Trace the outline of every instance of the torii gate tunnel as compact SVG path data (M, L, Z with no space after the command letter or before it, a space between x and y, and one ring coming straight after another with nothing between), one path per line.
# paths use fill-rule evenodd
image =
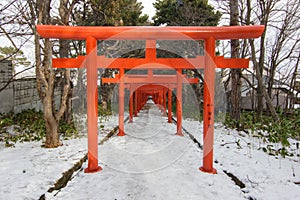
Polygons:
M124 135L124 91L125 87L129 88L131 93L130 102L130 118L132 121L132 113L136 114L146 100L139 94L153 95L155 101L160 101L160 104L165 105L166 95L167 90L169 101L172 88L177 88L177 134L182 136L181 129L181 91L183 83L195 83L195 80L184 79L182 75L182 69L204 69L204 90L203 135L203 163L199 170L210 173L217 173L213 166L214 117L214 97L215 75L215 68L247 68L249 64L249 59L239 59L235 58L225 59L224 57L215 55L216 40L257 38L264 32L264 26L238 26L216 27L128 27L124 26L120 27L94 27L37 25L37 30L41 37L74 40L86 40L86 56L78 56L78 58L53 58L52 62L53 68L75 68L86 67L87 71L87 109L88 123L88 166L84 172L96 172L102 169L98 164L98 131L97 122L98 118L97 107L98 102L97 79L97 68L114 68L119 69L119 75L115 78L103 80L103 82L119 82L119 136ZM97 56L97 40L108 40L146 40L146 51L145 58L107 58L104 56ZM204 40L205 51L203 56L197 56L194 58L157 58L156 53L156 40ZM152 69L172 69L177 71L176 75L172 77L154 77ZM123 71L137 68L149 70L146 77L130 77ZM133 112L133 95L135 99L135 109ZM139 84L144 84L144 87L139 87ZM171 113L171 107L167 113Z

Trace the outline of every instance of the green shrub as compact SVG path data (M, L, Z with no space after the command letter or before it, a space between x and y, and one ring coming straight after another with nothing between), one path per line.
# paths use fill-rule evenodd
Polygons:
M45 123L42 112L37 112L33 110L26 110L22 112L15 115L11 114L0 116L0 141L4 141L7 146L12 146L10 142L15 142L19 141L20 142L39 141L45 138L46 130ZM75 138L78 134L74 121L69 124L61 120L59 128L59 131L64 138L65 139L75 136ZM12 135L7 133L6 130L10 126L14 126L14 131L17 134Z
M59 131L64 137L66 139L70 137L75 136L75 138L78 134L78 132L74 122L73 121L69 124L64 121L61 121L59 127Z
M288 115L284 115L283 113L279 113L280 120L275 122L270 116L266 115L261 116L259 120L257 117L255 112L249 112L246 111L242 112L240 121L236 122L230 118L229 114L226 115L225 125L231 128L236 128L236 124L239 124L239 130L245 130L258 133L259 136L266 138L268 142L277 143L281 143L283 147L279 150L278 150L281 155L287 155L286 147L290 146L288 138L292 138L299 141L300 139L300 112L298 111L292 114ZM268 148L264 148L264 151L266 151L270 154L275 154ZM268 134L260 134L265 130Z
M98 107L98 115L103 117L112 115L112 111L113 110L109 109L104 110L100 104Z

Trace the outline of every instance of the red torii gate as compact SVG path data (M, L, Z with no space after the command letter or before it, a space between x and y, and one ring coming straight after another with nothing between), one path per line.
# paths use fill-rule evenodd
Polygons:
M126 88L130 90L130 94L129 111L130 115L129 122L133 122L133 99L132 97L135 90L136 99L140 90L140 86L143 90L147 89L154 90L154 93L159 95L159 98L164 102L159 102L155 99L155 103L163 105L161 109L166 114L166 99L165 97L168 89L168 103L169 101L168 110L168 122L172 122L171 115L171 110L172 105L171 98L172 90L181 87L181 84L187 84L198 83L198 78L188 78L185 76L178 73L174 75L157 75L153 74L153 70L149 69L147 74L138 75L136 74L125 74L122 78ZM182 91L181 89L177 89L176 113L177 115L177 135L182 135L182 116L181 95ZM119 83L121 78L117 73L114 78L102 78L102 83ZM143 106L146 102L145 97L141 100L135 99L135 115ZM119 131L118 135L121 136L125 135L124 130L124 121L119 120ZM123 97L119 94L119 104L120 108L123 108ZM124 110L120 109L119 112L119 119L122 119L122 116L124 116ZM177 80L181 80L180 82Z
M61 58L52 60L53 67L60 68L79 68L86 64L87 72L87 90L88 122L88 167L84 172L95 172L102 169L98 164L98 144L97 107L96 107L98 95L97 86L97 68L116 68L120 70L119 76L124 77L124 70L137 68L142 69L159 69L172 68L177 70L177 74L182 74L182 69L195 69L204 68L204 118L203 132L204 136L203 161L203 165L200 170L210 173L217 173L213 166L214 115L214 90L215 68L247 68L249 64L249 59L238 59L234 58L228 59L215 55L215 46L216 40L258 38L264 30L264 26L239 26L217 27L113 27L82 27L43 25L37 25L37 30L42 37L47 38L69 39L76 40L86 40L86 52L87 56L80 56L77 58ZM97 56L97 40L108 40L106 39L121 40L146 40L146 54L145 58L107 58L104 56ZM156 58L156 40L205 40L205 55L194 58ZM124 98L124 79L120 78L119 85L119 94L120 98ZM181 89L181 78L177 78L177 89ZM124 111L124 105L119 104L119 109ZM124 116L119 117L119 123L124 121Z

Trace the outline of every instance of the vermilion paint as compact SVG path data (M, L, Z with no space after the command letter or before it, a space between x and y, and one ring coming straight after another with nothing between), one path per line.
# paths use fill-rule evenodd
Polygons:
M119 136L125 135L124 128L124 92L125 88L130 89L130 117L132 121L132 111L136 117L138 112L146 102L149 95L151 95L155 103L160 103L164 111L166 110L166 91L168 91L168 122L171 122L171 98L172 92L176 87L177 91L177 135L182 135L182 84L189 83L196 83L198 79L188 79L182 75L182 69L197 69L204 68L204 121L203 132L204 136L203 165L200 169L205 172L212 173L217 173L213 166L214 117L214 90L215 68L247 68L249 64L249 60L232 58L228 59L215 55L215 46L216 40L229 39L236 39L257 38L264 32L264 26L237 26L215 27L127 27L85 27L42 25L37 25L36 28L40 35L45 38L52 38L78 40L86 40L86 52L87 56L80 56L77 58L59 58L51 60L54 68L74 68L87 67L87 73L88 139L88 167L84 172L95 172L103 169L98 166L98 150L97 105L98 101L97 80L97 68L119 68L120 74L114 78L102 79L102 82L119 83ZM146 54L145 58L105 58L105 56L97 56L97 40L106 40L104 39L121 40L146 40ZM156 58L156 40L205 40L205 55L194 58ZM158 76L153 74L153 69L174 69L178 71L176 76L168 75ZM148 69L148 75L125 75L124 69Z

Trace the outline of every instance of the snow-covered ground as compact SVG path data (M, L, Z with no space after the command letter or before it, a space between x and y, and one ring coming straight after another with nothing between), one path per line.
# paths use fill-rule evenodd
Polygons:
M17 199L37 199L49 189L61 177L63 172L67 171L87 153L87 137L84 136L80 138L68 140L64 140L61 147L53 149L48 149L41 147L42 142L36 142L16 143L12 148L5 148L3 143L0 142L0 200ZM112 128L117 125L117 117L113 116L110 120L102 119L100 124L105 126L101 130L98 139L99 141L106 136ZM86 120L84 117L79 123L84 125ZM81 129L83 127L77 127Z
M64 141L64 145L56 149L45 149L40 147L41 143L30 143L16 144L14 148L0 148L0 199L38 199L42 194L46 194L46 199L107 199L111 200L132 199L154 199L181 199L248 199L300 199L300 185L293 184L300 181L300 158L296 156L285 158L270 156L257 148L265 145L261 140L226 128L220 124L215 125L215 141L214 150L215 162L214 166L218 172L214 175L201 172L199 168L202 164L202 151L187 137L182 137L174 135L176 131L176 125L167 123L167 118L163 116L157 107L153 104L148 104L150 109L142 110L132 123L126 123L125 128L126 136L120 137L114 136L102 145L99 146L99 165L103 167L102 172L86 174L82 171L78 172L65 188L51 193L46 192L64 172L80 159L87 151L86 138ZM184 120L183 126L202 143L202 124L192 120ZM232 173L246 185L242 191L223 171ZM118 120L114 117L107 121L101 122L106 130L116 125ZM98 134L100 139L106 134ZM87 166L86 162L83 167Z

